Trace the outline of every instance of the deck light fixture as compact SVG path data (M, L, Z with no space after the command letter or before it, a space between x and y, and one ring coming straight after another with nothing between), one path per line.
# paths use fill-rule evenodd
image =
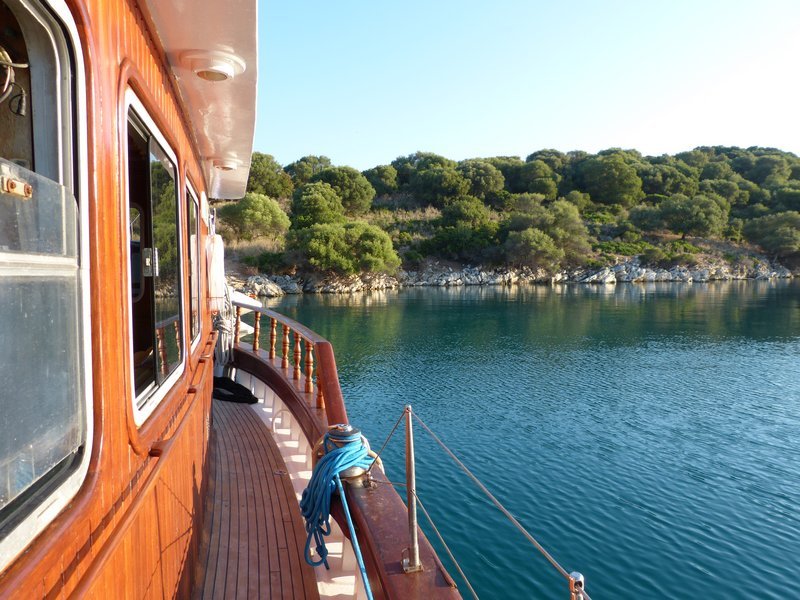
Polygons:
M180 62L203 80L213 82L225 81L231 79L244 72L246 65L241 58L229 52L193 50L181 53Z
M239 168L241 161L237 159L233 158L213 158L212 163L213 167L221 171L231 171Z

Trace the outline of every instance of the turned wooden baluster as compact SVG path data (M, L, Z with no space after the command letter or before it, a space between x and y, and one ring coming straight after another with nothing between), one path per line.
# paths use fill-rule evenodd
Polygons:
M305 392L309 393L313 392L313 380L312 380L314 360L313 355L313 344L307 340L305 342Z
M157 328L156 332L157 340L157 350L159 358L161 364L160 369L162 374L165 375L168 373L168 361L165 343L164 340L164 328Z
M269 358L274 359L276 355L275 346L276 348L277 328L277 320L274 318L270 318L270 337Z
M237 306L236 309L236 313L234 335L234 345L238 345L240 341L240 335L241 313L241 307Z
M253 351L256 352L259 350L260 323L261 313L257 311L254 314L254 322L253 345Z
M181 351L181 338L180 323L176 319L173 323L175 334L176 347L178 351L179 362L180 361Z
M289 337L290 329L286 324L282 324L283 337L282 342L282 356L281 367L284 369L288 369L289 365Z
M294 332L294 367L293 380L300 380L301 370L301 354L300 335L296 332Z
M317 370L316 378L317 390L316 405L318 409L325 409L325 400L324 396L323 387L320 382L320 369L318 365Z

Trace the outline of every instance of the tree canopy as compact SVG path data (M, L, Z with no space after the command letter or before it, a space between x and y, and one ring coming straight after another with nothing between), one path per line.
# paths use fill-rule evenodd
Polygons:
M376 193L375 190L364 175L352 167L330 167L320 171L311 177L310 182L324 182L331 186L339 196L345 211L348 215L355 216L364 214L369 210Z
M291 198L294 187L291 178L275 160L272 155L253 152L251 159L251 165L247 183L246 191L264 195L274 198Z

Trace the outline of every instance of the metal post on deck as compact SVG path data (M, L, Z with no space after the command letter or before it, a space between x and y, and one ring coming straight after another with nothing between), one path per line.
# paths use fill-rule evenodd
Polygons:
M406 483L409 529L410 539L410 546L408 550L408 555L403 558L402 564L405 574L422 570L419 554L418 528L416 498L415 467L412 413L411 405L407 405L405 409L406 425Z

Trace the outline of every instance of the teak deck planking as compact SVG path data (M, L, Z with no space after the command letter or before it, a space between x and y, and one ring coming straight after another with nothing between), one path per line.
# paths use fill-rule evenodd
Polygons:
M235 404L214 400L212 410L213 421L209 459L209 491L206 501L201 550L195 579L196 587L192 595L194 599L231 598L278 598L314 600L319 597L313 569L305 563L303 555L305 532L293 488L278 448L266 426L248 405Z

